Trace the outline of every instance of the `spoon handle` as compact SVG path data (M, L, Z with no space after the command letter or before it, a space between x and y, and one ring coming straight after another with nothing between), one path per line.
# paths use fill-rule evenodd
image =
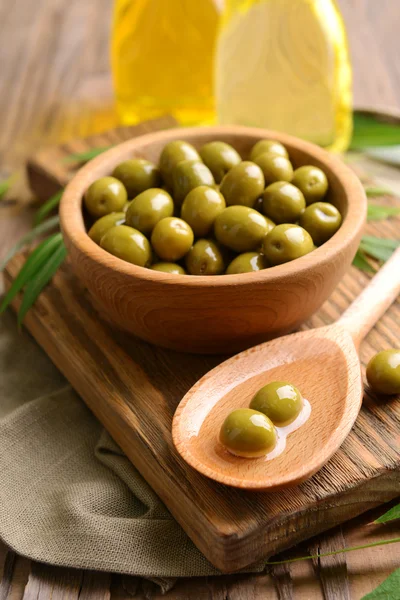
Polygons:
M369 284L338 320L338 324L347 329L352 336L356 346L358 346L370 330L389 307L397 297L400 292L400 248L398 248L387 262L373 278Z

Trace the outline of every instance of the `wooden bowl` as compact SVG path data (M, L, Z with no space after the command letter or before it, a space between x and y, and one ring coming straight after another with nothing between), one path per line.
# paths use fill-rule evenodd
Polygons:
M197 353L232 353L293 330L311 316L329 296L350 265L358 247L366 217L366 198L361 184L355 174L336 157L312 144L282 133L240 126L218 126L214 127L176 129L153 133L122 143L91 161L80 170L66 188L60 206L61 227L72 267L94 298L96 307L116 326L154 344L181 351ZM85 191L95 179L110 174L117 164L129 158L143 157L156 163L165 144L176 139L186 140L198 148L211 140L222 140L236 148L243 158L247 158L253 145L261 138L274 138L286 146L295 167L311 164L322 168L328 177L330 187L328 200L338 207L343 217L342 227L328 242L311 253L290 263L253 273L210 277L167 274L139 267L123 261L100 248L87 236L82 211L82 198Z

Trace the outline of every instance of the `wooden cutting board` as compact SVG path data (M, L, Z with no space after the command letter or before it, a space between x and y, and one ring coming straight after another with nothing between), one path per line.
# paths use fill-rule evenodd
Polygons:
M176 453L171 440L171 422L175 408L184 394L198 378L224 358L186 355L160 349L116 331L100 320L86 292L66 263L27 315L25 325L160 497L194 542L213 564L223 571L231 572L276 553L382 503L400 495L400 398L380 399L367 391L360 415L351 433L341 448L321 471L300 486L273 493L253 493L226 487L209 480L190 468ZM71 176L75 166L62 160L70 151L115 143L133 133L123 129L64 147L45 150L30 163L30 177L36 191L64 184ZM352 267L332 296L304 327L317 327L335 321L368 282L369 276ZM400 346L400 303L396 302L362 345L361 356L363 364L376 352L385 348ZM399 218L367 225L369 234L392 238L399 237ZM25 259L19 254L7 267L6 280L9 285ZM167 119L165 127L175 124Z

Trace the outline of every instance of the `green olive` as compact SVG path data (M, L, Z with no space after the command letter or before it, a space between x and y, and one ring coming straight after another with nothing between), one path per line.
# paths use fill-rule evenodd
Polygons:
M203 161L213 174L216 183L220 183L227 172L233 167L241 162L241 157L233 147L226 143L219 141L215 141L205 144L200 150L200 155Z
M289 160L285 157L273 154L273 153L268 152L259 155L253 160L261 169L263 173L265 181L265 185L267 186L272 183L279 181L285 181L290 182L293 177L293 168Z
M226 206L225 200L221 193L213 188L206 186L199 186L190 191L183 202L181 210L181 217L192 227L195 237L202 237L207 235L212 228L216 217L223 211Z
M131 227L124 225L120 225L108 229L101 239L100 246L105 250L117 257L131 263L142 267L146 267L150 266L152 257L150 244L145 236L137 230Z
M247 252L239 255L230 263L226 271L226 274L237 274L257 271L262 270L266 267L264 258L262 254L255 252Z
M91 184L84 197L84 203L89 214L95 217L101 217L112 212L121 212L127 201L127 193L123 184L118 180L113 177L102 177Z
M173 274L182 274L182 275L186 274L186 273L185 269L178 264L169 262L161 262L153 264L150 268L153 270L166 273Z
M301 190L305 198L307 205L322 200L325 196L328 189L328 181L324 172L317 167L311 166L302 166L295 170L293 176L292 183Z
M129 198L133 198L138 194L150 188L160 187L161 183L161 175L157 167L149 161L144 159L131 159L120 163L114 170L112 174L115 178L122 182L126 189Z
M175 140L168 143L161 152L159 163L159 168L165 182L168 186L172 187L172 172L174 168L180 161L193 160L201 161L200 155L194 147L187 142L180 140Z
M369 361L366 372L367 380L372 390L377 393L387 395L400 394L400 350L396 349L380 351Z
M272 153L278 155L288 158L288 154L286 148L279 142L272 140L265 139L258 141L253 147L250 156L250 160L254 161L256 157L266 152Z
M295 420L302 410L303 404L303 399L301 394L297 388L290 383L279 381L274 381L262 387L253 398L250 404L250 408L265 414L276 426L283 426L288 424Z
M179 218L173 217L167 217L158 222L154 228L151 237L151 243L156 253L163 261L174 262L182 258L190 249L194 241L194 237L192 229L186 222Z
M305 199L302 193L298 188L287 182L283 181L279 181L268 186L263 194L263 213L278 224L296 222L306 207Z
M172 175L173 183L173 193L174 199L178 206L182 204L185 198L190 191L199 186L213 186L215 183L211 172L204 163L194 160L186 160L179 163L174 167Z
M252 162L248 161L244 161L233 167L226 175L221 182L220 191L225 199L227 206L238 205L243 205L252 208L263 191L265 186L263 173L259 166Z
M223 273L225 268L223 255L217 244L211 240L199 239L195 243L186 256L185 260L187 271L192 275L219 275Z
M230 249L240 253L257 250L265 236L274 226L274 224L256 211L245 206L230 206L223 210L216 218L214 225L214 233L217 241Z
M171 217L174 212L174 204L170 195L165 191L159 188L151 188L137 195L131 202L126 213L126 224L133 227L146 234L149 234L160 220L166 217Z
M290 224L280 224L275 227L264 239L262 244L263 252L269 264L273 266L285 263L300 257L310 252L314 249L313 241L308 232L298 225Z
M313 239L314 243L318 246L322 244L332 237L340 227L342 220L341 214L336 207L329 203L325 202L315 202L307 207L299 219L299 224L310 234Z
M277 441L277 435L273 424L270 419L260 412L250 409L238 409L231 412L226 418L220 430L220 441L230 453L240 457L253 458L264 456L275 448Z
M102 217L95 222L90 229L88 233L89 236L95 243L100 244L101 238L106 232L110 228L118 225L122 225L125 221L125 212L119 212L117 213L111 213Z

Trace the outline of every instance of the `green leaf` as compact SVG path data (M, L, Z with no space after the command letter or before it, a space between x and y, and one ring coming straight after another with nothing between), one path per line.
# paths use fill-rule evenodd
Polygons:
M103 147L95 148L85 151L71 154L63 158L63 162L74 162L85 163L101 154L106 151L113 147L108 145L107 147Z
M385 513L373 522L378 523L385 523L393 520L400 519L400 504L398 504Z
M356 149L361 150L370 147L390 146L400 144L400 127L399 125L386 122L377 116L355 111L353 114L353 134L350 149Z
M363 596L360 600L400 600L400 568L394 571L388 578L373 591Z
M388 188L384 187L376 186L370 186L365 188L365 192L367 196L367 197L371 197L386 196L386 195L393 196L395 195L393 191Z
M0 182L0 200L2 199L10 188L12 183L13 177L14 176L10 176L9 178Z
M34 279L29 282L26 287L18 314L18 325L21 325L26 314L31 307L35 302L43 289L48 283L66 258L67 251L62 241L41 269L36 275Z
M371 158L390 165L396 166L400 166L400 144L395 146L376 148L368 148L365 152L366 155Z
M281 561L268 561L265 565L276 565L292 563L312 559L319 559L322 557L333 556L341 554L360 550L368 548L400 543L400 538L398 537L384 540L380 540L363 545L355 546L351 547L347 547L334 551L324 553L320 553L316 555L310 555L299 557L294 558Z
M363 236L359 248L366 254L378 260L385 262L390 258L394 251L400 244L400 242L395 240L379 238L372 236Z
M62 237L61 233L57 233L42 241L29 256L22 267L5 297L0 307L0 314L6 309L20 290L31 280L33 280L36 275L44 264L52 254L62 241Z
M356 254L353 260L353 266L354 266L367 273L375 273L376 271L373 266L369 263L364 253L364 252L359 249Z
M62 196L64 190L62 189L49 198L38 210L35 215L34 220L34 224L35 226L41 223L46 216L57 206L58 206Z
M387 248L392 250L393 251L399 246L400 242L396 240L384 238L379 238L375 236L373 236L365 235L364 237L363 235L361 242L364 243L368 243L381 247Z
M367 217L368 221L379 220L383 220L396 215L400 214L400 207L396 207L379 205L374 204L370 202L368 205Z
M372 244L365 243L361 242L360 247L361 250L368 255L373 258L380 261L385 262L392 256L393 250Z
M10 250L0 265L0 272L3 270L9 260L20 250L25 246L33 242L36 238L45 233L53 229L59 225L59 219L58 215L46 220L36 227L31 230L20 239Z

